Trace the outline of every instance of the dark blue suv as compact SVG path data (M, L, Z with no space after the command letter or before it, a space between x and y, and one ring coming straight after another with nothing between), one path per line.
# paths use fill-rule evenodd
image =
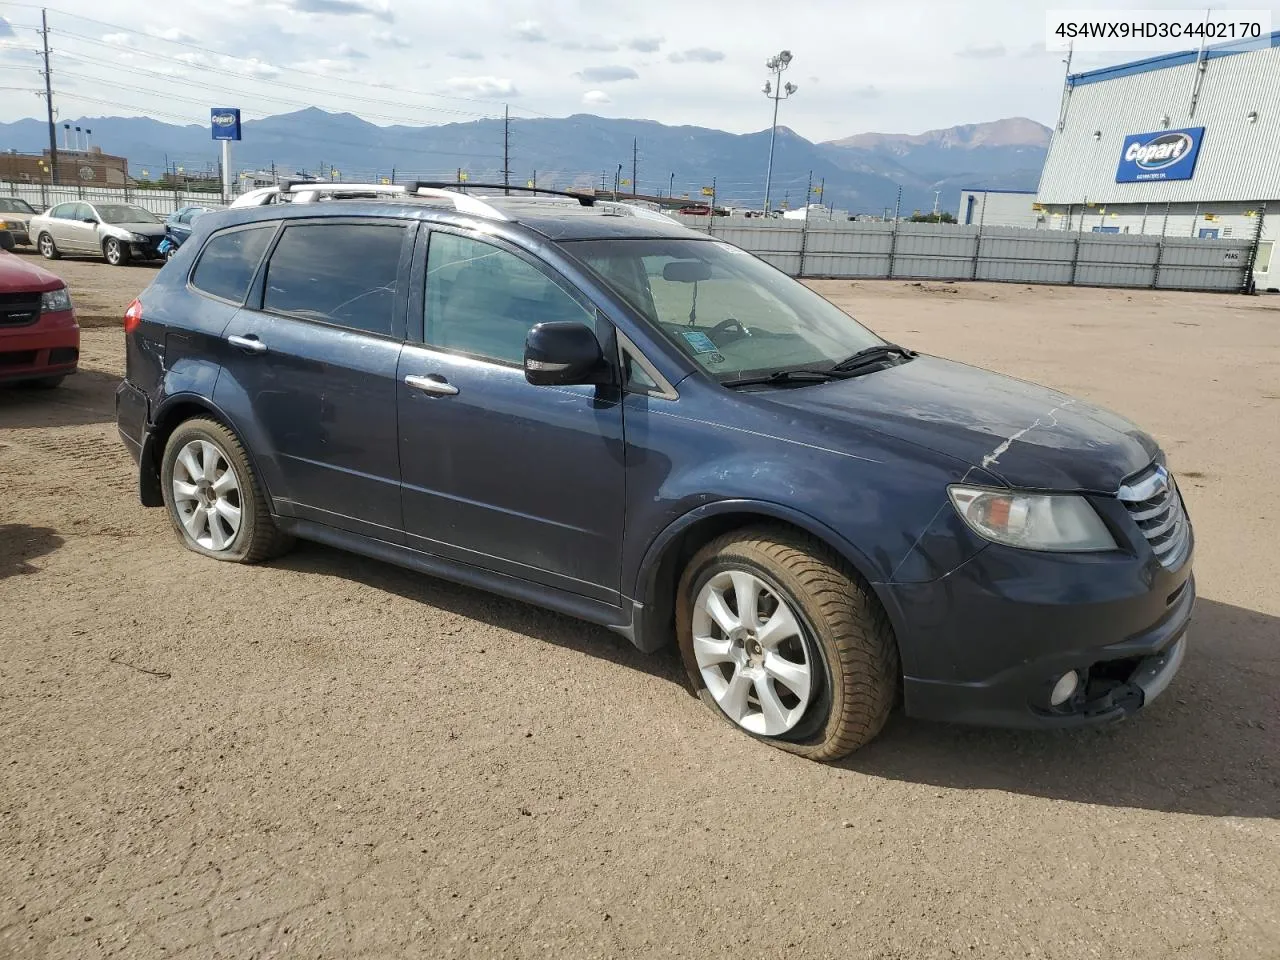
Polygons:
M899 697L910 716L1049 729L1116 720L1164 690L1181 664L1194 597L1191 526L1157 443L1128 421L1095 406L1028 383L888 344L804 286L741 250L638 208L559 197L481 197L422 187L401 198L282 203L209 214L126 315L127 375L117 394L118 431L138 463L142 504L166 507L184 545L211 558L250 563L280 554L295 536L318 541L607 624L647 652L677 640L693 688L731 723L777 746L818 760L840 757L876 736Z

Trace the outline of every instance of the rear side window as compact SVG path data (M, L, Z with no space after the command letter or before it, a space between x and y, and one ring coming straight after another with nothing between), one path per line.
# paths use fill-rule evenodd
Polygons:
M192 286L211 295L237 303L243 302L263 254L275 231L275 224L219 233L210 239L204 248L191 279Z
M287 226L268 263L263 309L325 322L380 335L391 335L401 254L406 228L400 224L313 223Z

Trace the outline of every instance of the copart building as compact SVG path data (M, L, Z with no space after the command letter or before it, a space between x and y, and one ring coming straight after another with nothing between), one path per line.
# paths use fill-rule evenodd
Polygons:
M1262 40L1170 54L1069 76L1034 205L1037 222L1016 224L1068 231L1153 234L1181 237L1258 240L1253 273L1258 290L1280 289L1280 36L1280 34Z

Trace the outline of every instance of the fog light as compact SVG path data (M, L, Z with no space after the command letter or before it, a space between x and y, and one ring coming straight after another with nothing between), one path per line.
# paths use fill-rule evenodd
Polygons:
M1055 684L1050 696L1050 704L1055 707L1060 705L1070 698L1076 692L1079 682L1079 677L1076 671L1072 670L1063 675Z

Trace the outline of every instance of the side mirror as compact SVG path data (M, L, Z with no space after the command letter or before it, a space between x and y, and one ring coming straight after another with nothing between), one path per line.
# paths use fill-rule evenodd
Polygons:
M98 220L94 217L86 217L82 218L82 222L88 224L97 224Z
M525 346L524 369L526 379L530 384L550 386L603 383L607 370L599 342L590 327L583 323L572 321L558 321L537 324L528 333Z
M0 230L0 249L11 253L15 248L15 241L11 232L7 230Z

